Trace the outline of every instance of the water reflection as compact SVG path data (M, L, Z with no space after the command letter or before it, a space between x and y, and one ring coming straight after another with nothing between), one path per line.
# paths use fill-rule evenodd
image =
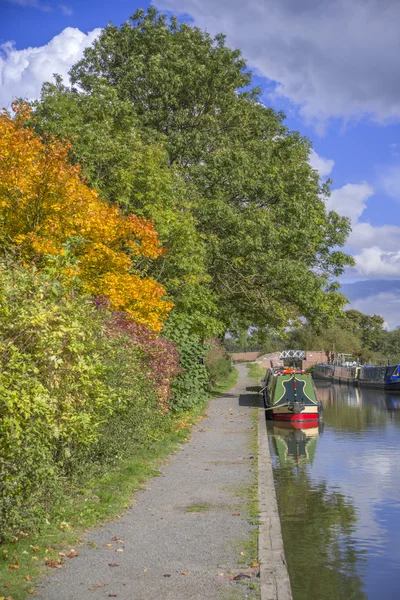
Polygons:
M309 461L312 462L315 454L317 439L319 432L323 430L323 423L312 423L310 427L304 428L289 423L281 422L269 422L268 427L270 432L273 436L273 441L276 453L279 459L281 465L294 465L299 466Z
M295 430L281 424L268 424L274 467L274 473L289 571L295 600L373 600L378 599L390 600L399 598L398 581L400 554L400 463L396 458L400 442L400 397L375 390L327 384L317 382L318 394L324 405L324 427Z
M385 398L386 408L387 406L388 411L396 411L400 410L400 399L399 395L391 395L387 394Z

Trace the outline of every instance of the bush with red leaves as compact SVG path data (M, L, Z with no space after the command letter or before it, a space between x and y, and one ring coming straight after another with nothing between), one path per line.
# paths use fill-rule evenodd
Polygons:
M119 312L112 312L106 323L107 331L109 336L124 335L132 345L138 346L143 352L145 365L148 369L148 376L153 381L157 394L158 400L163 409L167 412L169 407L168 402L172 395L171 388L172 380L182 372L180 365L180 357L174 343L161 337L142 324L137 323L127 319L125 313Z

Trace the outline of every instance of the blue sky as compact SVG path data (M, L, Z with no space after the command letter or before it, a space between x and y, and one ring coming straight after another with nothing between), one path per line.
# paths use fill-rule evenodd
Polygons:
M400 48L400 3L396 0L256 0L246 4L241 0L153 0L153 4L162 11L172 12L214 34L221 31L227 35L227 44L241 49L263 90L263 102L287 113L287 125L310 137L316 150L311 160L323 179L329 176L333 179L333 192L327 206L351 218L353 230L346 249L356 257L357 265L346 273L341 282L353 284L348 290L354 307L364 312L382 314L391 328L400 325L400 296L392 280L400 280L400 81L397 77ZM56 72L66 76L71 65L81 57L84 47L91 43L110 20L119 25L140 7L146 8L149 3L126 0L100 1L0 0L0 104L7 105L16 94L31 99L39 95L41 84ZM366 286L354 285L357 280L370 280L369 293L365 295Z

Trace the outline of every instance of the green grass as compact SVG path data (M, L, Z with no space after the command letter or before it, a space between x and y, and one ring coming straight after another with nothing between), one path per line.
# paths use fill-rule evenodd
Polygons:
M98 526L108 520L118 519L131 504L134 493L143 487L144 483L159 473L158 469L161 463L187 440L192 427L204 414L207 402L191 411L180 415L173 422L171 430L158 442L150 448L145 448L124 460L101 477L91 479L78 489L71 490L69 494L63 497L63 502L54 506L48 522L39 532L27 535L17 534L14 543L6 543L0 546L0 599L10 597L14 600L24 600L35 591L35 581L52 568L45 566L46 559L59 559L59 551L67 555L72 548L78 550L85 531L91 528ZM211 398L227 390L236 383L238 374L235 368L226 380L218 384L211 392ZM201 512L210 508L205 505L193 505L191 512ZM69 557L62 560L69 561Z
M217 382L213 387L211 391L211 398L226 391L233 387L237 382L239 373L237 369L233 367L231 372L225 380L221 382Z
M202 504L198 503L200 504L194 504L187 507L186 507L185 511L188 512L198 513L207 511L211 509L212 505L206 503Z
M63 505L55 507L49 524L38 533L33 533L27 536L18 535L18 542L1 545L0 550L0 596L11 596L13 600L24 600L27 596L28 590L34 590L34 581L48 569L45 565L45 559L59 559L58 552L68 553L72 548L77 549L85 531L107 520L118 518L130 506L133 494L150 478L157 475L160 462L179 447L187 438L192 424L197 420L198 414L185 415L175 422L177 429L169 433L159 442L151 448L135 454L99 479L86 482L85 489L75 490L69 495L65 497ZM19 568L10 568L10 564Z
M252 363L247 365L248 373L249 377L255 378L259 379L265 375L266 369L262 367L256 363Z
M246 538L234 541L233 546L238 556L237 560L238 564L244 567L250 567L254 564L258 563L258 530L259 518L258 495L258 462L257 458L258 454L258 395L254 394L254 408L251 415L253 426L249 443L248 448L253 457L252 466L251 480L248 485L237 487L232 490L238 496L242 499L243 503L241 507L241 511L246 517L249 523L252 527L250 534ZM237 583L244 585L253 590L253 594L250 598L260 598L260 590L258 581L252 581L244 580ZM238 596L243 599L243 594Z

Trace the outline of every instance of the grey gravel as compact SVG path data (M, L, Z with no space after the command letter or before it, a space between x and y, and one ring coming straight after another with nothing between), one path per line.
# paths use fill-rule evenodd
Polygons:
M251 392L254 381L247 378L247 368L239 366L240 377L238 385L209 403L206 418L195 427L190 440L160 469L160 476L149 481L146 489L135 494L132 506L123 517L87 534L77 557L69 560L63 568L54 572L37 589L36 597L42 600L98 600L115 596L120 600L240 600L244 598L257 598L257 592L245 583L233 581L228 575L245 569L239 562L242 542L250 537L252 527L242 513L243 499L237 491L252 482L252 459L249 447L252 426L251 412L256 396ZM123 542L111 541L114 536ZM108 563L115 563L120 566L110 567ZM101 584L105 586L88 589ZM111 549L103 544L112 544Z

